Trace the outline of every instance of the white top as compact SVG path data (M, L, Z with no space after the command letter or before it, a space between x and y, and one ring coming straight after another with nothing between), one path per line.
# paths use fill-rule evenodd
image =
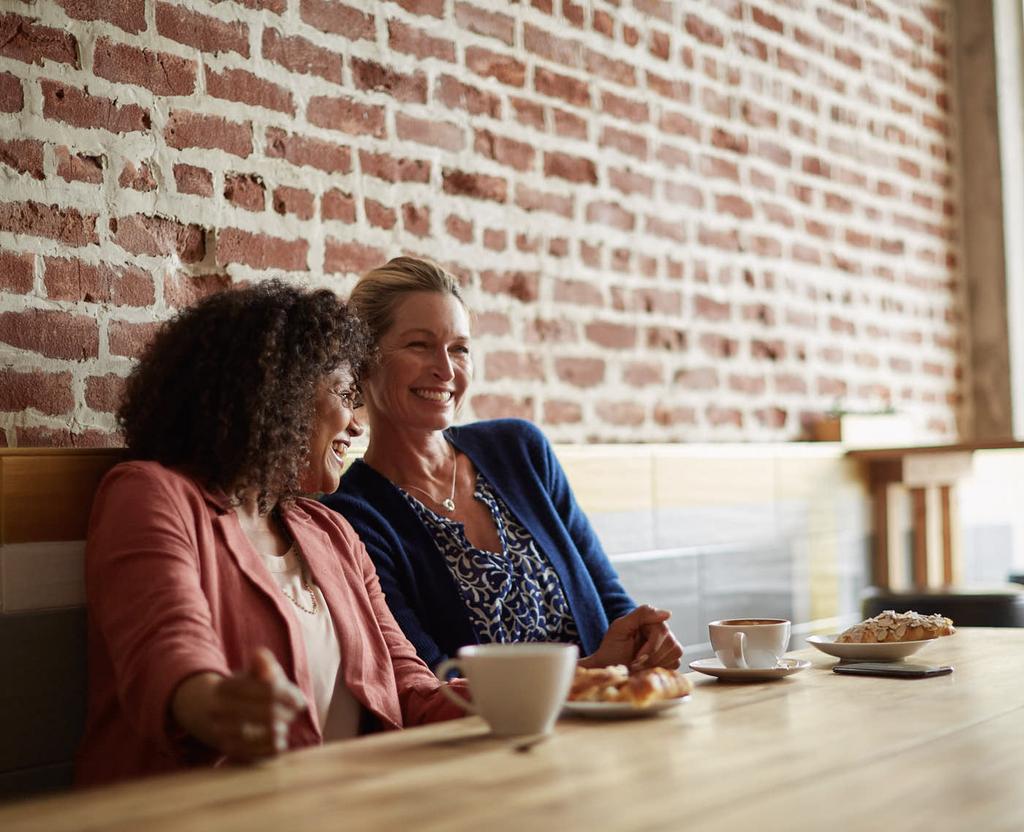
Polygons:
M303 581L304 569L294 542L284 556L260 555L282 592L290 599L285 604L291 610L300 628L312 679L315 712L325 741L354 737L359 731L360 706L345 684L341 672L341 657L340 646L330 613L320 590L310 579ZM314 607L312 594L316 601L316 614L306 612Z

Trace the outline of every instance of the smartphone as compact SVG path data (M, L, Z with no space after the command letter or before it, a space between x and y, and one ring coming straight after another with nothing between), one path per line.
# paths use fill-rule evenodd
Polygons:
M836 664L833 668L833 672L841 674L909 678L921 678L952 673L953 666L928 665L900 662L853 662Z

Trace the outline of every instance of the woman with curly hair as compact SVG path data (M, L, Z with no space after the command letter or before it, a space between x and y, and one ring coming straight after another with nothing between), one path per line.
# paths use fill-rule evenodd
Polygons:
M297 495L337 489L347 446L362 431L352 414L358 404L353 370L364 361L368 338L345 304L328 291L307 292L271 281L210 296L164 325L129 378L119 415L130 459L114 467L100 484L93 507L85 555L90 677L87 724L77 763L77 781L92 784L227 760L252 760L377 728L391 728L463 715L441 695L440 685L399 630L385 602L371 562L351 526L328 508Z

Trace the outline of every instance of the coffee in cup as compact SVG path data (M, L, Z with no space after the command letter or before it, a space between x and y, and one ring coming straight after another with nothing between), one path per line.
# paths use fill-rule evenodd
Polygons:
M711 644L723 666L731 668L767 668L776 667L789 646L791 627L790 621L782 619L728 619L711 622L708 626Z
M578 657L578 649L575 645L546 643L474 645L462 647L457 656L441 663L436 670L437 676L444 681L452 670L467 679L472 696L472 703L466 700L447 685L442 688L443 694L468 712L481 715L496 735L549 734L569 691Z

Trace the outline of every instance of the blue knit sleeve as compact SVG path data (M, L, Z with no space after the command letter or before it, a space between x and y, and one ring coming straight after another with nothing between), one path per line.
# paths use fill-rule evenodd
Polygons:
M542 464L548 492L554 505L571 537L580 556L595 585L607 618L611 621L633 610L636 604L623 587L588 518L577 502L564 470L558 460L550 443L540 430L531 425L529 443Z

